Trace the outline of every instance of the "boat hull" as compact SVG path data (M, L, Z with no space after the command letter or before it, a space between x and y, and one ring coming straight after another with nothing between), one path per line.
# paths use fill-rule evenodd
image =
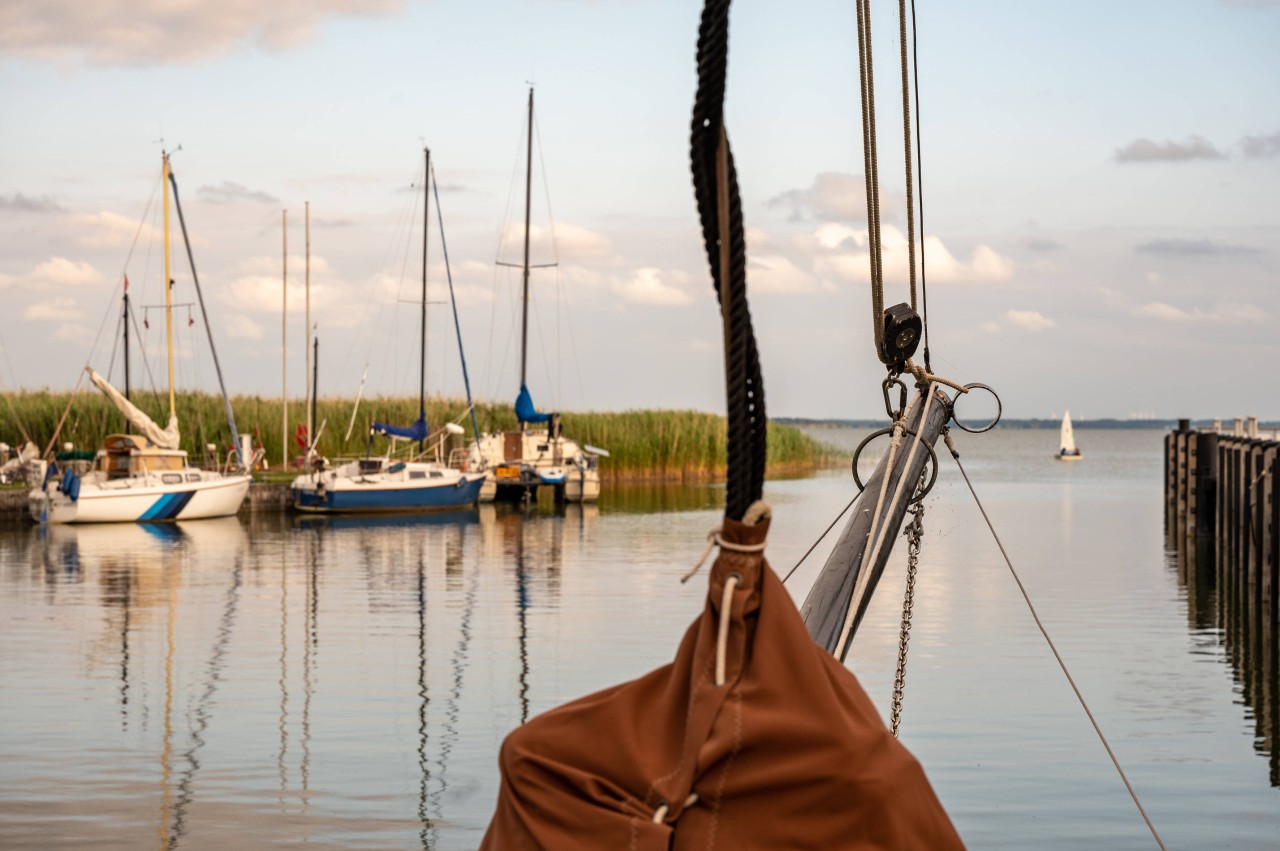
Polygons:
M1065 455L1059 454L1054 456L1057 460L1069 462L1079 461L1082 460L1083 456L1079 454L1073 455Z
M485 479L481 476L446 476L436 480L413 480L379 475L362 477L330 476L300 476L292 485L292 505L299 511L313 513L376 513L443 511L469 508L476 503Z
M52 480L30 492L27 505L34 520L51 524L74 523L106 523L161 522L233 516L237 513L247 495L250 479L247 475L209 478L209 473L201 473L200 481L186 481L186 474L181 483L164 484L159 475L100 480L86 476L80 483L78 498L72 499L62 491L57 481Z

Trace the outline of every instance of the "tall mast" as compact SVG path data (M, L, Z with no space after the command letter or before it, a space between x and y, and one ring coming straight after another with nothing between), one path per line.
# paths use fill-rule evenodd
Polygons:
M313 389L312 370L311 335L312 331L310 315L310 244L309 221L309 200L305 204L305 309L306 335L306 371L307 381L306 394L307 432L309 441L314 440L313 427L313 418L311 414L313 408L312 399Z
M428 218L430 178L431 176L429 148L424 146L424 192L422 278L420 336L420 416L425 416L426 334L427 294L427 274ZM425 441L419 441L419 452L423 451Z
M171 268L169 224L169 153L162 154L164 191L163 204L164 248L166 331L170 419L176 416L172 335L171 291L173 284Z
M287 385L287 208L282 213L282 371L282 467L288 469L288 408Z
M130 315L129 306L128 283L126 276L124 286L122 317L123 327L124 393L126 400L130 399L131 391L130 370L129 321Z
M531 168L533 136L533 109L534 101L533 88L530 86L528 103L527 153L526 162L526 193L523 264L522 313L521 360L521 386L526 385L527 339L529 288L530 267L529 263L530 253Z

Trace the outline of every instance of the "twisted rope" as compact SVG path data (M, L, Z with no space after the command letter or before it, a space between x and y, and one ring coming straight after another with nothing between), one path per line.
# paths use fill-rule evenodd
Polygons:
M690 154L692 176L707 258L721 310L724 330L728 433L726 518L741 520L749 505L762 495L766 454L766 422L764 392L758 354L746 297L746 251L740 199L735 166L724 127L723 108L727 67L729 0L706 0L700 26L697 53L698 83L691 123Z

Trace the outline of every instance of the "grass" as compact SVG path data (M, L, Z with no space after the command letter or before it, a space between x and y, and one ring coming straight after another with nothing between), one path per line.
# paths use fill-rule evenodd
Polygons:
M723 417L696 411L640 410L620 412L562 414L564 436L610 451L610 457L601 461L601 474L608 478L703 479L723 476L726 456L726 424ZM363 454L373 420L408 426L418 417L416 397L376 397L362 401L350 439L346 439L354 399L323 396L317 403L316 425L324 423L317 448L329 458ZM71 400L68 392L24 391L9 396L12 403L0 409L0 438L16 446L23 430L44 450ZM205 393L178 393L177 404L183 447L195 458L202 457L204 444L215 443L224 455L231 442L221 398ZM105 435L124 430L125 421L106 398L91 388L80 392L57 439L57 450L68 441L80 449L95 449ZM804 435L794 427L770 423L768 433L768 465L772 474L810 470L831 462L834 450ZM282 412L280 399L240 395L231 399L239 432L253 434L272 466L277 468L282 452ZM447 421L457 422L472 431L462 400L435 398L427 400L427 419L434 430ZM476 412L481 431L511 429L517 424L510 404L479 403ZM149 394L133 399L139 407L160 421L168 403L161 395ZM289 454L299 452L292 436L297 423L306 419L302 401L293 399L289 406ZM374 452L385 450L385 438L377 437ZM456 445L463 445L464 438L455 437Z

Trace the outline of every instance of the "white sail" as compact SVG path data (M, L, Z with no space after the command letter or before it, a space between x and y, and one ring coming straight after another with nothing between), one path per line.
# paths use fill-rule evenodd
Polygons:
M171 414L167 428L161 429L158 424L124 397L120 392L91 368L86 368L92 381L113 403L117 408L139 432L159 448L174 450L179 449L180 441L179 427L176 414Z
M1061 425L1060 436L1060 453L1070 455L1076 452L1072 423L1070 418L1069 411L1066 411Z

